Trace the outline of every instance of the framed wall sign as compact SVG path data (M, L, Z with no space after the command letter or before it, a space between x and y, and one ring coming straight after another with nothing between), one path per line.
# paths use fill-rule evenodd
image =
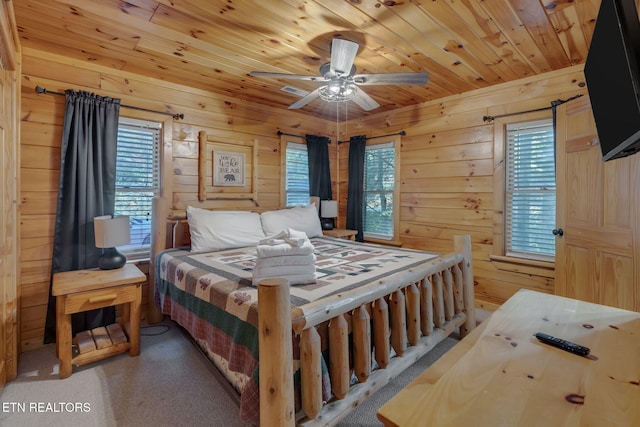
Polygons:
M221 141L218 136L210 135L202 130L199 135L198 184L198 199L202 201L218 199L242 199L257 200L256 178L257 174L257 140L235 141Z
M246 157L245 153L214 150L213 153L213 186L238 186L243 187L245 184L245 169Z

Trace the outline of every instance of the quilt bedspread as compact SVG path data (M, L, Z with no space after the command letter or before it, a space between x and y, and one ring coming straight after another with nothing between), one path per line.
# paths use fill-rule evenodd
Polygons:
M252 271L257 258L255 246L214 252L193 253L188 248L166 250L158 255L156 266L155 296L158 304L166 314L186 329L197 339L206 342L208 350L222 359L226 369L238 379L235 385L240 392L240 405L241 419L257 424L258 405L258 377L257 288L252 285ZM297 306L358 287L403 271L421 264L437 256L433 253L365 244L327 237L317 237L311 239L316 257L317 284L290 286L291 306ZM327 374L324 380L326 401L330 398L330 386ZM299 358L294 345L294 369Z

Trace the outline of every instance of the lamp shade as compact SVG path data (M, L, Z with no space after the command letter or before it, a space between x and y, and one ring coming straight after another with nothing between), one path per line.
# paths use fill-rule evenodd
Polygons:
M94 217L94 230L96 247L105 249L102 254L98 259L98 267L103 270L110 270L120 268L126 263L126 257L116 250L116 246L127 245L130 241L130 228L128 216L121 216L113 217L110 215Z
M125 245L130 243L130 231L129 216L116 216L106 215L94 218L95 243L97 248L110 248Z
M321 218L336 218L338 215L338 205L337 201L331 200L321 200Z

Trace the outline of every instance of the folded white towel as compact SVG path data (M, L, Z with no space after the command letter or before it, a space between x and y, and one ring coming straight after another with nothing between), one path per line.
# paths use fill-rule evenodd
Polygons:
M256 248L257 258L263 258L296 255L308 255L314 253L314 248L308 238L299 246L293 246L288 243L283 243L272 245L263 245L259 244Z
M264 267L260 267L256 266L253 270L253 275L259 277L279 277L283 275L299 275L314 274L316 270L315 268L315 264L310 264L308 265L282 266Z
M259 282L265 279L275 277L285 279L289 282L289 285L296 285L313 284L317 283L317 278L315 273L313 274L289 275L284 275L265 277L253 276L253 285L256 286L260 283Z
M256 268L261 267L293 266L305 265L315 265L316 259L316 255L313 253L303 255L298 255L278 256L262 258L256 258Z
M253 285L257 286L261 280L269 278L282 278L288 280L290 285L308 284L317 283L315 264L316 259L313 246L305 233L289 228L277 234L260 240L256 248L257 257L253 272Z
M298 247L303 245L308 238L305 232L292 229L288 228L274 235L266 237L258 242L259 245L269 245L273 246L278 245L285 243Z

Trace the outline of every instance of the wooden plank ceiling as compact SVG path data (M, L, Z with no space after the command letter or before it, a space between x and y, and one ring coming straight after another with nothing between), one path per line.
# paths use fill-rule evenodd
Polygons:
M22 47L41 50L226 95L231 97L285 109L300 97L282 90L285 85L311 92L319 84L305 80L279 79L248 76L251 70L319 76L319 67L330 59L330 45L333 37L347 38L360 44L355 63L358 73L428 72L430 81L424 86L361 86L381 106L368 113L349 102L349 119L386 111L578 64L585 61L599 6L599 0L218 0L13 0ZM317 99L298 111L330 119L336 119L336 106Z

